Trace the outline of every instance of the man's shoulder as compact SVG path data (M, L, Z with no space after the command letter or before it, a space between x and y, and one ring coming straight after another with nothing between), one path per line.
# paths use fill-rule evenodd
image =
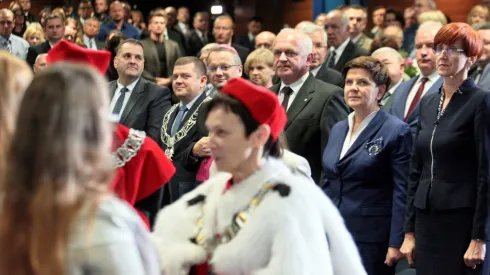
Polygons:
M343 92L343 90L342 88L332 84L324 82L324 81L314 78L311 81L314 86L315 92L319 92L321 94L329 94L337 92Z
M11 38L16 41L17 41L17 42L22 44L22 46L27 47L29 47L29 43L21 37L13 34L12 33Z

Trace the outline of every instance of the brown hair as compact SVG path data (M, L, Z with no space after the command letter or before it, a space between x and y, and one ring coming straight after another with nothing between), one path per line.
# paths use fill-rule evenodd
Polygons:
M5 161L8 149L14 130L14 125L19 105L25 90L29 84L33 76L32 71L26 63L5 51L0 51L0 175L4 175L4 169L7 161Z
M5 176L0 185L0 192L3 196L0 205L0 215L2 219L0 226L0 274L23 275L35 274L40 275L66 274L67 249L73 220L81 207L86 203L92 209L97 208L98 199L107 191L112 175L111 149L112 137L111 128L107 115L108 101L105 80L93 69L71 64L61 63L48 68L37 75L27 90L20 109L14 136L15 141L9 151Z
M385 85L387 90L390 85L390 80L387 68L379 61L373 57L367 56L361 56L350 61L346 64L343 70L343 76L345 80L347 74L350 69L358 68L367 70L371 75L371 77L377 86Z
M175 61L174 67L179 66L190 64L194 64L194 70L196 73L198 77L205 76L206 74L206 67L203 61L202 62L199 58L192 56L187 56L179 58L176 62Z
M483 44L481 39L477 32L466 23L451 23L442 27L436 35L434 39L434 46L447 45L451 45L457 41L462 40L466 56L471 57L479 57L482 51Z

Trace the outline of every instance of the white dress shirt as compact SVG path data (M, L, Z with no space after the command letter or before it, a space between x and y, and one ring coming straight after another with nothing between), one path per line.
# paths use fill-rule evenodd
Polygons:
M282 89L286 86L289 86L293 91L289 98L287 109L290 107L299 91L308 77L309 76L309 72L305 74L299 79L295 82L290 85L283 84L285 83L281 81L281 83L278 95L280 103L281 102L282 103L284 99L284 95L285 94L281 93Z
M352 38L351 37L351 41L354 43L357 43L360 38L361 38L362 34L363 33L358 34L356 37Z
M352 136L352 128L354 123L355 113L356 112L352 112L348 117L348 121L349 129L345 138L339 160L343 158L347 152L356 140L369 124L376 115L379 110L378 108L378 110L371 113L361 122L356 132Z
M84 44L88 47L87 48L95 50L98 50L97 45L95 38L90 38L84 34L83 37Z
M313 74L313 76L317 77L316 76L317 74L320 69L323 65L324 64L320 64L319 66L309 71Z
M189 28L187 24L180 22L178 22L178 25L179 27L182 31L184 35L188 35L187 34L189 30Z
M401 78L399 82L393 86L386 92L381 101L381 105L385 105L385 104L388 100L393 94L401 83L403 82L403 78Z
M123 113L125 108L134 89L139 80L139 77L137 80L125 87L128 89L128 90L125 95L123 103L121 110L117 119L117 121L119 121L122 113ZM117 84L116 92L115 92L110 104L110 108L111 114L113 111L116 103L121 94L121 89L125 86L121 84L118 79Z
M413 86L408 95L405 107L404 116L406 116L410 107L411 104L421 84L421 79L424 77L420 74L419 77ZM433 73L427 77L428 79L424 87L421 98L423 97L435 82L437 82L440 77L436 70L434 73Z
M330 51L335 51L336 55L335 56L335 64L337 64L337 63L350 40L348 37L338 48L334 49L336 48L332 47L331 46Z

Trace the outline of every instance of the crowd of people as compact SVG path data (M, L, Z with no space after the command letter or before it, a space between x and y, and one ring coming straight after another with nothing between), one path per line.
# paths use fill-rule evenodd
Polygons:
M490 120L490 0L471 8L466 22L452 22L432 0L417 0L403 11L379 6L371 11L374 28L367 31L368 9L358 5L342 6L277 32L264 31L260 17L249 18L246 34L234 36L234 18L227 14L217 16L211 24L207 11L196 11L191 23L189 8L154 8L146 18L125 1L80 0L76 8L70 5L42 10L38 16L31 14L31 0L19 0L0 10L0 216L0 274L125 274L208 275L258 274L407 275L490 275L490 255L485 244L490 244ZM400 270L404 260L408 269Z

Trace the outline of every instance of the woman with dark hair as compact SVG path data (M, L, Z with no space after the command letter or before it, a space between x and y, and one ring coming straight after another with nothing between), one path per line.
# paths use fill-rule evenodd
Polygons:
M408 258L410 265L415 260L418 275L456 275L481 274L481 267L485 254L485 222L488 216L488 187L490 179L490 93L479 88L473 80L468 77L468 71L478 58L482 50L482 42L477 32L465 23L451 23L441 28L434 38L434 49L438 74L443 78L443 84L438 93L428 94L420 99L420 115L413 154L411 159L405 221L405 239L401 250Z
M27 90L20 108L12 144L7 159L6 173L0 184L1 201L0 212L2 219L0 226L0 274L34 274L38 275L65 274L159 274L158 261L156 254L142 221L130 206L111 195L109 191L113 173L113 158L111 153L112 131L107 112L109 102L106 82L95 70L79 65L66 64L56 64L37 75Z
M383 111L379 105L390 83L387 67L373 57L359 57L346 64L343 73L345 79L344 96L347 105L354 110L347 119L338 123L332 128L327 146L323 155L323 166L324 172L323 189L338 208L359 249L363 263L368 275L394 275L397 261L403 257L399 250L403 241L404 210L405 206L407 181L412 143L411 131L408 125L397 118Z
M219 173L162 210L158 215L153 236L159 250L163 274L169 275L188 274L190 266L195 265L194 274L206 274L211 271L217 274L265 274L292 275L305 274L342 275L365 274L354 244L335 208L310 178L294 172L279 158L280 152L277 138L285 126L287 117L275 94L265 88L253 84L241 78L236 78L229 81L220 94L210 101L206 111L206 125L209 130L209 145Z
M109 63L109 67L106 74L106 78L107 78L109 82L116 80L119 78L117 71L114 66L114 59L117 55L117 49L120 43L126 39L126 38L122 33L122 32L118 30L113 30L115 31L111 31L106 42L106 50L110 52L111 54L111 62Z
M14 27L11 33L20 37L23 37L23 35L27 28L25 17L24 13L23 12L21 8L17 9L13 8L12 11L14 15Z

